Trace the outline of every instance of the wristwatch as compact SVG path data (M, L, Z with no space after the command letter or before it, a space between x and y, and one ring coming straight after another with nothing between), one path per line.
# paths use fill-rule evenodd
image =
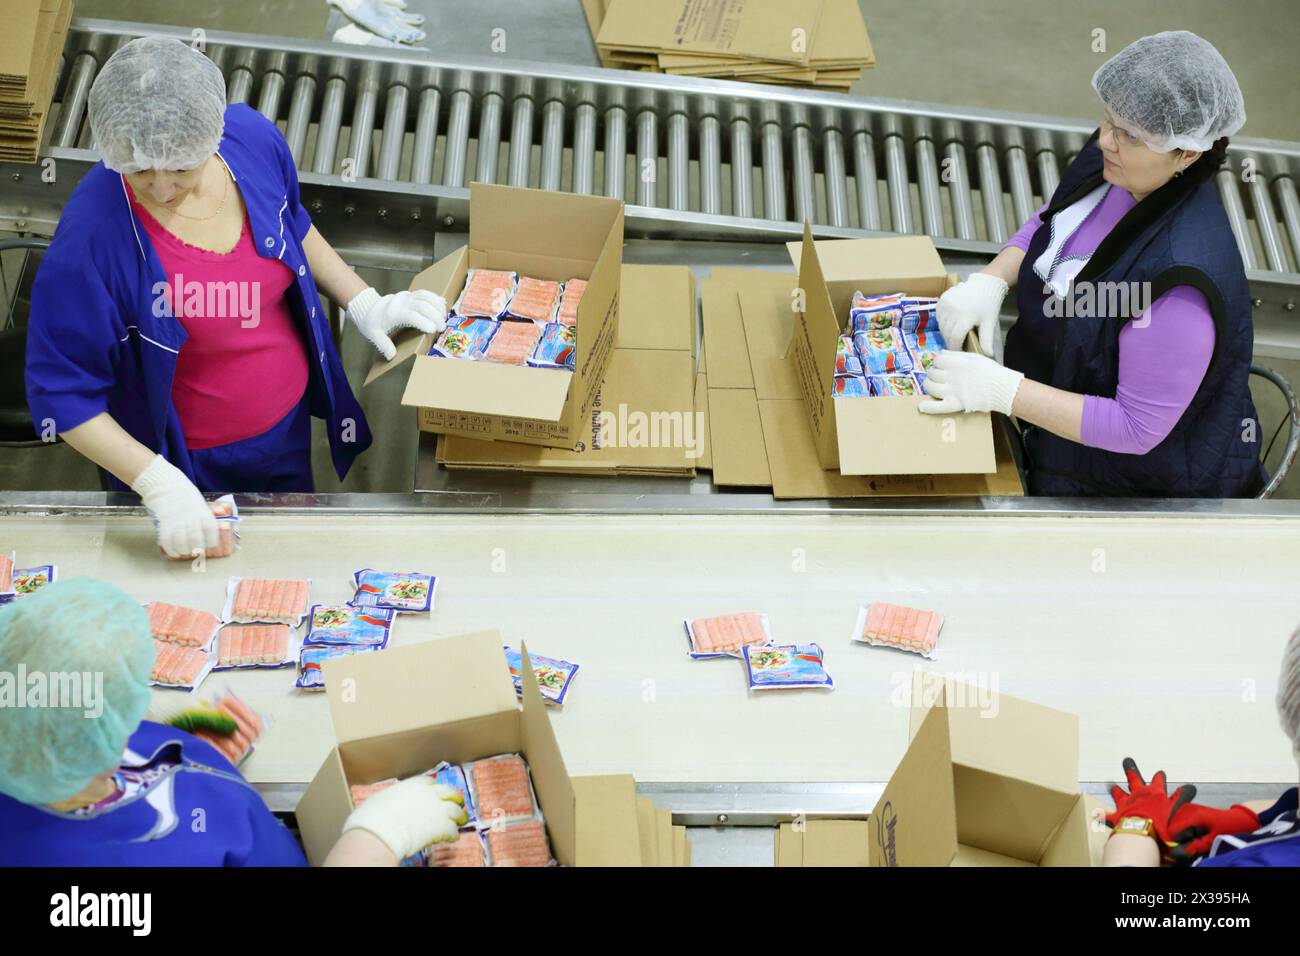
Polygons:
M1134 816L1127 816L1120 819L1114 828L1114 833L1148 837L1154 837L1154 826L1151 819Z

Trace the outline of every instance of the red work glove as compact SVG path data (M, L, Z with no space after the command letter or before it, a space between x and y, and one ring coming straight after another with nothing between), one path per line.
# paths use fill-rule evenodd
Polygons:
M1241 804L1237 804L1227 809L1209 807L1189 802L1178 809L1171 821L1172 841L1177 844L1170 852L1170 857L1174 863L1186 864L1207 853L1218 836L1253 832L1261 826L1258 814Z
M1129 788L1127 792L1118 785L1111 786L1111 794L1117 810L1106 816L1106 823L1113 828L1124 817L1139 817L1151 820L1156 835L1165 846L1175 843L1170 826L1176 812L1195 797L1196 789L1194 785L1180 786L1172 795L1167 793L1166 777L1164 771L1158 771L1149 783L1144 780L1134 760L1130 757L1124 759L1123 766Z

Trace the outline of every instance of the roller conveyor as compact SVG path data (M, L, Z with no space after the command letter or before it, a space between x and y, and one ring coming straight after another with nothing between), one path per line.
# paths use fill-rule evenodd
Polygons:
M1052 191L1093 126L1084 122L766 87L759 85L561 65L468 58L454 63L413 52L213 32L206 50L225 72L230 102L247 102L281 125L302 173L304 191L328 202L330 186L360 190L389 207L394 193L430 215L464 220L469 180L498 181L498 152L506 149L506 183L626 198L629 232L649 238L778 239L796 235L806 219L820 236L851 236L871 232L928 234L942 251L987 258ZM1300 143L1238 139L1218 183L1260 307L1294 310L1300 221L1295 181L1300 174ZM191 39L183 29L77 18L70 32L46 152L57 158L88 163L85 100L98 67L121 43L145 32Z

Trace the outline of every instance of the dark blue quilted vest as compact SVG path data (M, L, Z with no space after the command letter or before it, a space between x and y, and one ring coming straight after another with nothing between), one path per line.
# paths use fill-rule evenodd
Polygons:
M1259 425L1248 384L1253 345L1250 296L1241 258L1214 182L1215 162L1210 154L1133 207L1101 243L1071 288L1073 315L1047 307L1053 298L1031 266L1050 242L1051 217L1102 184L1102 157L1095 133L1062 178L1024 257L1017 285L1019 319L1007 335L1004 361L1030 378L1070 392L1112 397L1117 393L1119 331L1142 310L1138 299L1130 309L1106 307L1102 283L1149 283L1149 302L1175 285L1192 285L1206 296L1217 328L1214 355L1198 391L1168 437L1144 455L1124 454L1088 447L1022 422L1029 493L1048 496L1169 497L1251 497L1265 481L1259 462ZM1101 308L1089 308L1081 294L1090 292Z

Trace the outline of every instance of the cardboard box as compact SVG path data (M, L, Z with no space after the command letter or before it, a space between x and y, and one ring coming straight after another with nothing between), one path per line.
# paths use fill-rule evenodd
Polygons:
M410 289L428 289L444 296L450 306L461 293L469 268L503 269L542 279L586 278L589 283L578 308L575 372L428 356L434 337L413 330L394 339L397 350L393 360L376 360L364 383L369 384L415 356L401 403L418 408L418 426L423 431L562 448L576 447L583 421L604 378L618 336L623 234L623 203L613 199L471 183L469 243L416 275Z
M675 52L808 64L810 48L821 16L822 0L676 0L672 2L645 3L640 0L609 0L596 39L602 52L671 50ZM800 35L804 43L795 42Z
M512 442L479 440L456 436L441 436L436 459L451 469L516 471L530 473L602 476L617 475L691 477L707 460L707 415L698 402L701 390L695 371L695 285L690 269L678 266L623 265L618 343L590 413L581 424L575 449L549 448Z
M523 652L523 700L517 701L502 651L501 633L490 630L336 659L323 666L326 691L337 742L299 802L296 815L309 862L318 866L333 846L352 807L349 786L417 774L444 760L461 763L502 753L520 752L527 760L555 859L563 865L640 866L642 854L634 780L626 775L573 778L569 777L525 648Z
M1086 798L1078 792L1078 720L1076 716L1001 694L995 695L996 709L979 704L975 688L933 675L915 672L910 726L911 742L871 816L868 838L871 866L1090 866L1091 858Z
M869 820L837 819L816 819L797 825L787 823L779 826L774 839L774 865L778 867L865 867L869 865Z
M701 287L705 343L703 367L707 377L711 463L714 483L722 487L769 488L777 499L955 495L1023 496L1024 490L1004 422L994 431L996 472L989 474L855 476L825 469L819 462L799 379L789 355L794 323L792 303L798 280L793 275L761 270L732 268L714 270Z
M916 410L921 397L833 398L837 340L848 324L852 296L856 290L868 295L901 291L914 296L938 296L957 280L948 275L929 236L814 242L810 226L806 223L798 263L799 287L804 297L804 307L796 316L792 352L820 464L846 475L986 474L997 470L990 413L965 413L941 416L923 415ZM977 349L970 337L965 348Z

